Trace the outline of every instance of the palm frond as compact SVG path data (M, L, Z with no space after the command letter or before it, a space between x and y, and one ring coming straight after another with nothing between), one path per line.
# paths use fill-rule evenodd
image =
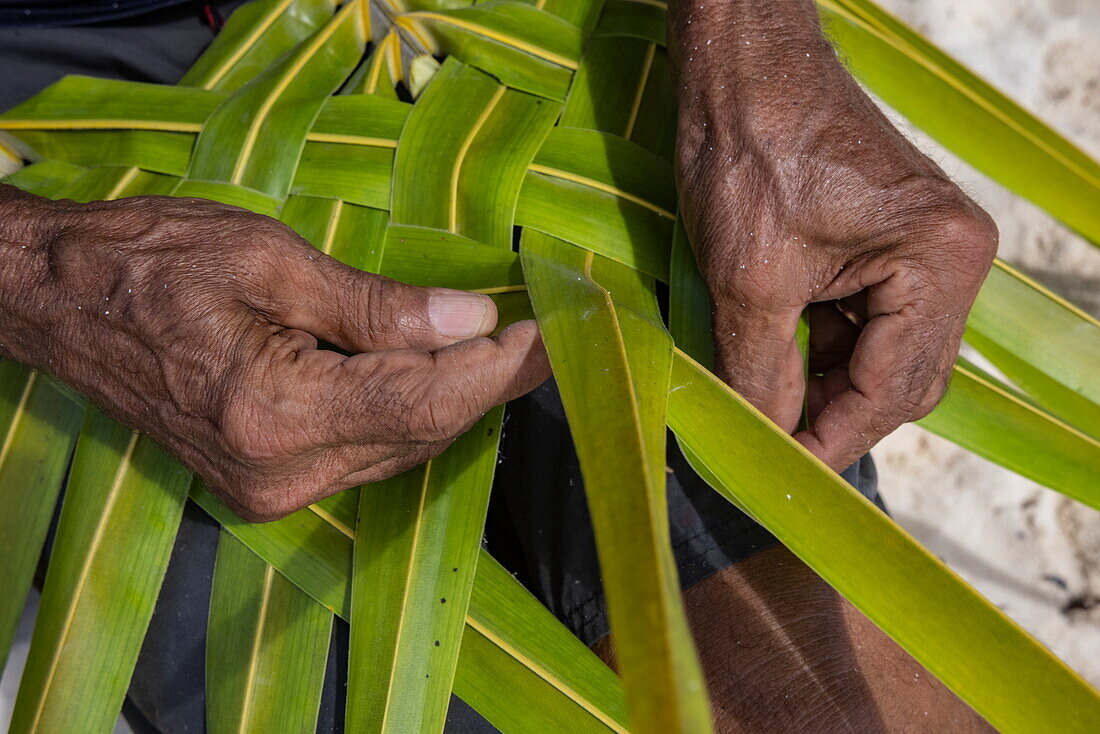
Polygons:
M663 500L665 425L671 425L692 464L724 496L762 523L991 722L1012 731L1092 731L1100 727L1100 699L1085 683L707 372L710 305L677 222L671 158L676 119L664 45L664 6L655 0L386 1L262 0L244 7L176 88L70 76L0 117L2 156L27 155L33 162L7 180L31 191L83 201L152 193L208 197L278 217L322 250L351 265L417 284L468 288L493 295L505 321L536 313L541 323L582 463L622 671L622 682L478 546L500 427L498 410L432 464L386 482L328 498L283 520L261 526L242 522L197 483L190 496L224 526L210 627L212 681L225 683L210 700L210 728L307 730L315 713L332 612L352 622L350 723L366 731L438 731L451 688L498 727L510 731L706 731L710 717L672 566ZM11 551L0 578L13 592L0 606L0 650L6 651L74 442L77 448L13 730L107 731L118 712L168 556L190 474L156 447L15 364L1 363L0 379L0 547ZM960 361L949 397L922 425L996 462L1097 507L1100 333L1095 320L999 261L971 316L966 337L1016 384L1007 385ZM1060 136L867 0L820 0L829 29L855 73L882 98L979 168L1094 240L1100 240L1096 201L1100 167ZM248 670L284 668L293 657L309 662L281 702ZM658 280L670 283L670 337L661 320L654 296ZM415 82L412 65L428 50L448 57ZM518 256L512 249L515 227L523 228Z

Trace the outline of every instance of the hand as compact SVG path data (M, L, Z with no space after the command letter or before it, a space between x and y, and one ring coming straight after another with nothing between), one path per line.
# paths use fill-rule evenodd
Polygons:
M417 288L347 267L318 251L278 221L233 207L195 199L138 197L83 205L22 199L6 209L9 218L23 216L22 233L41 232L35 268L23 271L21 306L4 305L15 326L0 327L0 347L11 357L46 368L87 395L113 417L153 437L202 476L215 493L244 519L273 520L342 489L391 476L437 455L491 407L531 390L549 376L548 363L533 321L514 324L494 339L484 337L496 327L496 308L487 296L436 288ZM318 347L318 340L334 344L353 356Z
M901 424L927 415L943 394L957 353L966 317L995 254L996 226L942 171L895 130L846 73L818 32L811 3L786 1L754 13L745 3L701 4L692 24L685 9L674 26L680 38L681 109L678 157L679 184L685 223L713 299L717 368L724 379L786 431L797 429L806 388L809 426L794 437L834 468L840 471ZM795 335L798 317L809 307L811 376L807 388ZM740 6L740 24L720 14ZM721 66L707 67L711 55L723 58ZM797 30L809 24L813 37Z

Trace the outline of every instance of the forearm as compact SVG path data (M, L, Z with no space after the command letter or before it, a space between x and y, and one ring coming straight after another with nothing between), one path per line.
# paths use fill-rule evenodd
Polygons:
M45 332L57 309L57 304L46 301L46 286L50 272L48 245L51 232L56 225L51 216L52 202L7 185L0 185L0 356L35 366L44 366L51 360Z
M719 147L733 154L748 143L764 148L807 149L823 128L844 117L845 107L851 103L854 83L838 61L831 46L822 33L814 0L675 0L669 10L669 45L681 111L681 143ZM823 99L835 103L828 105L819 104Z

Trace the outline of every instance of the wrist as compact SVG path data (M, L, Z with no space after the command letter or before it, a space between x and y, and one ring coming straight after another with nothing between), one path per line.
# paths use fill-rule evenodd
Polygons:
M58 204L0 183L0 356L34 366L44 366L50 361L48 340L56 309L49 296L50 264L49 243L58 226Z
M838 60L831 45L822 34L814 0L776 0L764 4L755 0L683 0L673 4L669 17L670 48L680 107L681 150L688 149L692 155L715 151L734 156L746 148L780 154L806 152L823 131L843 117L842 111L858 89Z

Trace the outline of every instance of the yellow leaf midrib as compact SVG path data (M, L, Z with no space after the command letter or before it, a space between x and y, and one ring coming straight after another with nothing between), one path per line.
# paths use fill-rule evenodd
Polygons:
M130 167L119 179L109 192L102 198L107 201L117 199L122 193L136 178L139 174L141 169L137 167Z
M334 143L372 147L378 147L395 149L397 145L396 139L373 137L349 134L309 132L306 138L307 142Z
M262 101L251 121L233 171L230 177L230 183L240 184L259 135L259 131L277 101L290 84L297 79L298 75L305 66L335 33L352 13L355 5L363 0L353 0L344 6L338 14L324 27L318 31L310 43L298 52L294 61Z
M19 426L26 414L26 407L34 385L39 376L37 372L31 371L28 377L12 418L9 422L4 442L0 448L0 470L2 470L12 447Z
M253 31L230 57L212 75L201 87L208 90L214 88L243 57L249 51L253 48L259 39L278 19L295 0L283 0L279 5L272 9L271 13L255 26Z
M390 714L396 676L397 663L403 643L403 631L408 612L408 604L417 556L423 522L423 518L432 466L432 462L428 461L425 465L416 515L405 578L398 622L394 639L393 654L388 673L387 690L383 708L383 713L380 730L384 732Z
M675 214L639 196L630 193L618 187L584 176L541 164L531 163L528 168L529 172L569 181L575 183L604 192L629 201L652 211L664 218L675 220Z
M656 50L656 43L648 43L643 65L635 91L623 137L629 141L632 137L639 113L641 104L648 81Z
M355 534L353 530L343 523L330 513L323 509L320 505L315 503L308 506L308 509L318 515L322 520L331 525L347 537L353 540L355 539Z
M484 126L508 88L499 84L489 101L467 133L456 155L451 174L449 205L449 229L454 232L458 232L458 192L462 169L465 159L474 140Z
M108 118L64 119L35 118L0 120L0 129L7 130L92 130L96 129L126 131L135 130L192 133L201 132L204 123L194 123L166 120Z
M244 700L237 734L244 734L247 730L255 699L255 680L261 652L264 632L274 578L274 567L268 564L265 570L264 583L256 625L253 636L245 683Z
M321 250L325 255L331 255L331 251L334 244L335 238L344 204L343 200L336 199L329 216L327 223Z
M625 734L626 730L589 701L543 667L498 636L469 613L463 621L477 631L530 671L556 689L595 718L620 734ZM325 522L353 541L356 534L352 529L315 503L308 508Z
M59 636L52 653L47 673L31 724L28 731L37 733L49 693L55 679L60 659L75 618L76 610L86 586L88 578L99 547L104 537L106 525L119 495L127 473L131 466L131 460L140 436L138 432L132 432L107 496L107 500L99 516L91 542L88 547L72 593L68 597L69 603Z
M816 0L818 4L863 29L928 71L946 85L965 97L1009 128L1073 172L1094 189L1100 189L1100 179L1051 146L972 89L957 79L940 65L925 57L903 40L871 23L865 18L831 0Z
M523 52L567 69L575 71L578 67L578 62L574 60L514 37L502 33L474 22L432 11L420 11L407 14L398 19L398 24L404 27L408 27L408 21L424 19L456 27L504 45L512 47Z

